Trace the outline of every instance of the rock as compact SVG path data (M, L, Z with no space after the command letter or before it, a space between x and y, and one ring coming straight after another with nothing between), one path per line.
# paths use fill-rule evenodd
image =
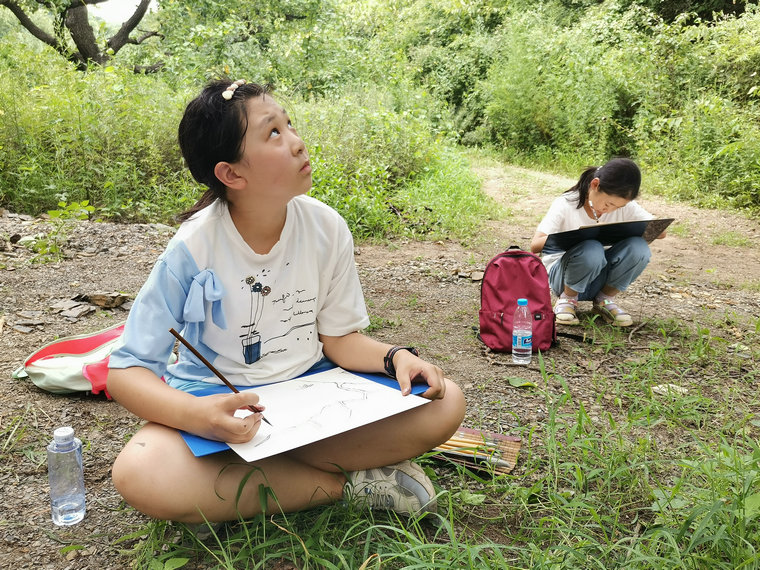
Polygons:
M67 300L60 300L49 306L53 311L58 312L68 310L81 304L82 303L71 299Z
M61 312L60 315L68 318L72 318L76 319L86 315L96 310L94 306L89 304L79 304Z
M121 305L128 300L128 296L117 292L108 293L99 292L80 296L82 300L103 308L113 308ZM80 297L75 297L76 299Z

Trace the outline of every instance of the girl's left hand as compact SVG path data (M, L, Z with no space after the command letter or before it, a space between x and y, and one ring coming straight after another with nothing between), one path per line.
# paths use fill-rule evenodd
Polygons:
M445 394L446 386L444 374L441 368L420 358L409 351L405 350L398 350L393 357L394 365L396 372L396 378L400 386L403 395L408 395L411 391L411 386L412 382L425 381L430 388L420 395L426 398L431 399L442 399Z

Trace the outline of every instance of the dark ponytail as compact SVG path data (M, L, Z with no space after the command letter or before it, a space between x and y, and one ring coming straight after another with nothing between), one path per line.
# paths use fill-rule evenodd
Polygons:
M578 209L582 208L588 197L590 183L595 178L599 178L599 191L609 195L620 197L627 200L634 200L638 196L641 182L641 171L634 161L626 158L614 158L600 167L589 167L584 170L576 184L567 191L567 193L578 192Z
M178 216L180 222L185 221L216 200L227 201L226 188L213 172L218 162L236 162L241 158L243 141L247 128L246 101L250 98L263 96L269 93L268 87L246 82L233 91L230 100L221 95L232 85L232 80L224 79L210 82L197 97L187 105L178 129L178 140L183 157L194 179L208 188L193 207Z

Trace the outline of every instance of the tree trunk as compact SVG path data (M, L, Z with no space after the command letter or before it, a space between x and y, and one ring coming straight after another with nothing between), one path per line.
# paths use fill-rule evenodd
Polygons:
M75 44L79 53L81 62L86 66L90 61L101 65L108 61L108 56L99 49L96 38L88 19L88 13L86 4L75 4L66 10L64 23L70 33L71 37Z

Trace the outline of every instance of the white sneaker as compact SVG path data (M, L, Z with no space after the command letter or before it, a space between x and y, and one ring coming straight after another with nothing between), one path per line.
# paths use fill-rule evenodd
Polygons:
M344 489L344 497L374 509L389 509L401 514L417 515L422 513L435 512L437 505L433 484L420 466L407 460L393 465L378 468L362 470L348 473L348 481Z

